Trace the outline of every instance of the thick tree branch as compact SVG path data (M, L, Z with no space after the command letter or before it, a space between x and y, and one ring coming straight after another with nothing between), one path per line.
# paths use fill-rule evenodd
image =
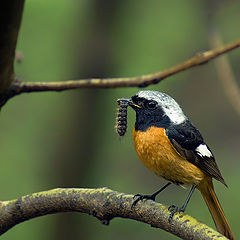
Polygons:
M4 93L11 85L15 78L13 66L15 55L15 51L17 40L19 30L21 22L22 15L24 3L24 0L13 0L9 1L4 1L4 3L1 3L0 12L0 93Z
M70 189L64 189L61 188L33 194L9 201L4 201L0 203L0 234L2 234L17 224L36 217L61 212L68 212L73 211L78 212L87 213L99 219L103 224L108 225L111 220L116 217L128 218L147 223L153 227L160 228L173 234L178 236L183 239L208 240L227 240L224 236L205 225L199 222L193 218L185 214L176 214L170 224L168 220L170 212L166 206L152 201L139 202L136 207L132 208L133 199L133 195L128 195L110 190L106 188L92 189L78 189L74 188Z

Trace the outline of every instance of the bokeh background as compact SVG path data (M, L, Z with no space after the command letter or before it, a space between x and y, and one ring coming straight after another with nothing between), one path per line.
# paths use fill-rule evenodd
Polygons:
M211 36L215 31L225 44L240 37L240 1L235 1L155 0L133 0L129 1L111 0L54 0L48 1L26 0L21 29L17 49L23 53L25 59L20 63L16 63L15 68L17 74L23 81L56 81L94 77L125 77L142 75L162 70L189 58L199 52L210 49ZM59 187L88 187L92 188L105 186L117 191L128 193L152 193L164 184L164 181L155 176L146 169L137 158L131 139L131 131L135 117L133 111L129 109L128 133L122 139L115 133L116 99L120 97L130 97L140 89L134 88L121 88L119 89L83 89L58 93L35 93L18 96L8 102L1 112L0 129L1 172L0 177L1 200L9 200L31 193ZM239 186L240 153L239 116L225 94L226 90L221 83L215 67L215 60L207 64L170 77L159 84L146 88L167 92L179 102L190 119L200 130L214 153L220 168L229 188L215 181L215 189L237 240L239 236L239 203L240 199ZM170 234L145 224L125 219L114 219L107 228L93 217L78 213L63 213L34 219L18 225L3 235L2 239L32 239L36 240L45 239L106 239L177 239ZM187 213L210 226L214 227L210 214L199 192L196 191L187 209ZM182 204L185 200L188 190L172 186L158 197L158 201L167 205L174 204ZM236 78L239 82L240 70L239 66L240 50L238 49L228 54L228 60Z

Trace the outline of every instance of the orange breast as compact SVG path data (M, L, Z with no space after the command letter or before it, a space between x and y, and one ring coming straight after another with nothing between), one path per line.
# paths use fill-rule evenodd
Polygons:
M175 149L168 138L165 132L165 128L150 127L147 131L143 132L139 131L135 131L134 127L132 135L135 148L139 158L147 168L153 172L157 175L169 181L178 182L189 184L197 184L204 179L205 175L199 168L192 164L180 155Z

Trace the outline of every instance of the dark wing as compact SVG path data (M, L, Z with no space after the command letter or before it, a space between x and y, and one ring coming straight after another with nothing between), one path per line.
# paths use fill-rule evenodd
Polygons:
M166 130L166 134L173 145L180 155L187 159L190 162L202 170L203 172L221 182L227 186L225 182L215 161L213 154L205 143L199 131L188 121L181 124L169 126Z

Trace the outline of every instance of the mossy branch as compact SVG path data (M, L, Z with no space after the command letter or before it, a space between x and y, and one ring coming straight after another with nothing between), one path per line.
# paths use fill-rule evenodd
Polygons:
M100 220L103 224L108 225L111 220L116 217L127 218L147 223L153 227L160 228L173 234L183 239L208 240L226 240L226 238L219 233L189 216L185 214L176 214L171 223L168 222L169 214L168 207L158 203L151 201L138 202L138 204L132 209L133 195L129 195L113 191L107 188L90 189L72 188L67 189L61 188L48 191L32 194L9 201L4 201L0 203L0 234L2 234L17 224L33 218L49 214L64 212L78 212L90 214Z

